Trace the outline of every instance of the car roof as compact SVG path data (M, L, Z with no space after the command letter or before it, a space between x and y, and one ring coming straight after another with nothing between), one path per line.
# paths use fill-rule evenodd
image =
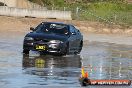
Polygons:
M61 22L43 22L41 23L46 23L57 24L69 25L70 26L72 24L68 24Z

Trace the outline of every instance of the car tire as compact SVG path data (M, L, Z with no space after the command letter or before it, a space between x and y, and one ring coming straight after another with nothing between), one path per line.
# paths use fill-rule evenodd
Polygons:
M29 54L29 52L30 50L23 49L23 54Z
M52 55L56 56L63 56L65 54L61 53L57 53Z
M65 48L65 52L64 50L63 55L68 55L69 53L69 43L67 43Z
M78 53L79 55L81 51L83 46L83 42L81 40L79 47Z

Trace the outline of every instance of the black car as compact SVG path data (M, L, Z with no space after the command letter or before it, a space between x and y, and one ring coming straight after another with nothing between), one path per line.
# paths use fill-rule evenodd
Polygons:
M33 31L29 33L24 37L23 49L23 53L28 55L30 50L42 52L47 54L47 53L59 55L64 55L72 53L75 54L79 54L81 52L83 44L83 37L78 29L76 29L73 25L61 23L53 22L43 22L40 24L35 28L30 27L32 28L29 29Z

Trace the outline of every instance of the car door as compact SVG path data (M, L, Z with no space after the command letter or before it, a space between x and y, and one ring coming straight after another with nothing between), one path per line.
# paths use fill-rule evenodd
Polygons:
M77 51L79 49L81 41L81 35L79 30L75 28L76 34L76 43Z
M77 44L77 34L75 30L74 26L70 26L70 33L69 44L69 48L71 52L74 52L76 50Z
M78 50L80 46L81 40L81 36L80 31L73 26L76 34L76 50Z

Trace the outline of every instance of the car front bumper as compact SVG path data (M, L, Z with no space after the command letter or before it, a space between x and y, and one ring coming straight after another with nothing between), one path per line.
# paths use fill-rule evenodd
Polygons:
M30 42L24 42L23 47L23 49L35 51L45 52L46 54L46 52L49 53L61 53L65 52L66 48L66 44L64 43L48 43L38 42L34 43Z

